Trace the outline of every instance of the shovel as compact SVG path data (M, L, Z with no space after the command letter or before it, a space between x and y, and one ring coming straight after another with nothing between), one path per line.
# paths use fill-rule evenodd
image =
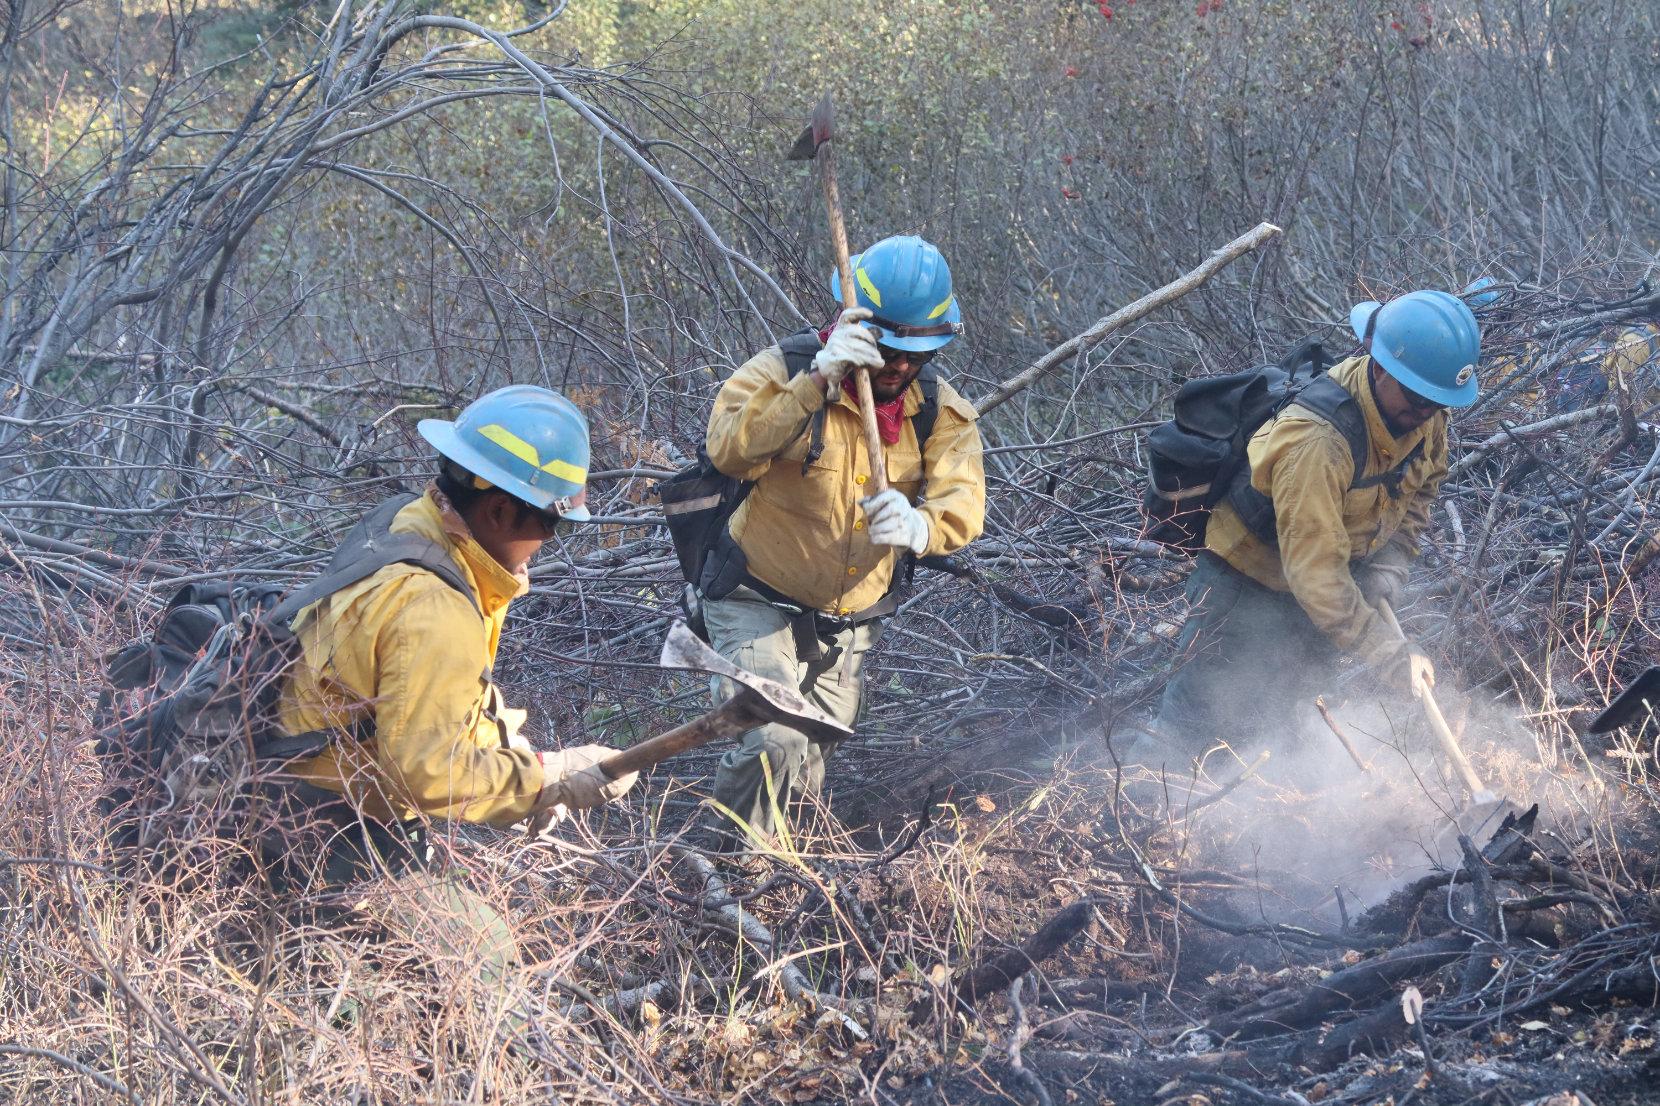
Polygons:
M1445 718L1429 685L1414 684L1413 691L1422 706L1431 728L1442 748L1456 768L1470 793L1470 802L1458 819L1459 823L1471 822L1479 829L1496 814L1512 805L1488 789L1463 751ZM1379 598L1377 609L1396 633L1404 637L1399 623L1387 600Z
M844 219L840 203L831 144L834 114L830 94L826 94L813 110L808 124L788 151L787 160L815 161L819 167L826 203L843 307L852 308L858 306ZM884 454L877 424L869 370L858 366L854 379L858 397L871 472L869 496L877 495L888 488Z
M1607 733L1632 723L1649 719L1660 704L1660 666L1650 666L1635 679L1601 712L1590 723L1589 732L1598 734Z
M692 721L641 742L600 761L598 768L611 780L648 769L668 758L772 721L788 726L817 741L836 741L850 736L853 732L807 702L797 690L737 668L693 634L685 623L677 620L669 632L659 659L661 667L708 672L726 678L738 689L735 695L717 708Z

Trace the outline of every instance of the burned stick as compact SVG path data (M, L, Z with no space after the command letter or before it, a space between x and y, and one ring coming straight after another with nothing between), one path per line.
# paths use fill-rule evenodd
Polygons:
M829 1012L851 1036L862 1041L869 1035L852 1013L869 1020L869 1012L859 1004L816 990L790 956L785 954L769 929L734 901L714 864L699 852L683 845L673 845L670 851L689 866L702 884L702 920L752 946L767 958L756 978L775 973L787 997L792 1001Z
M1021 994L1027 975L1020 975L1010 986L1007 997L1014 1016L1014 1023L1010 1030L1009 1057L1010 1068L1027 1088L1032 1092L1040 1106L1053 1106L1053 1100L1039 1077L1025 1065L1022 1056L1022 1049L1031 1032Z
M1284 923L1234 923L1202 912L1164 886L1143 853L1125 833L1119 825L1119 839L1135 859L1134 869L1157 897L1179 912L1211 928L1240 937L1253 936L1288 940L1301 944L1357 950L1364 950L1379 947L1377 940L1360 941L1339 935L1335 936Z
M1408 1037L1410 1030L1400 997L1391 996L1375 1009L1359 1018L1331 1029L1322 1039L1308 1042L1295 1054L1295 1061L1314 1070L1326 1070L1340 1064L1356 1055L1384 1055L1392 1051Z
M971 1008L983 997L1004 989L1052 955L1091 921L1098 899L1084 898L1069 904L1050 919L1022 944L997 955L966 972L955 987L957 1001L965 1008Z
M1473 943L1461 976L1460 997L1471 995L1485 986L1492 974L1490 941L1502 944L1504 931L1503 917L1495 896L1488 863L1466 835L1460 834L1457 840L1464 856L1466 869L1470 875L1472 926L1480 935Z
M1321 717L1356 765L1364 773L1371 773L1371 768L1360 756L1356 748L1340 724L1331 713L1322 696L1317 696L1314 702Z
M1190 805L1186 812L1189 816L1206 807L1221 801L1255 775L1271 756L1270 751L1265 749L1260 752L1236 777L1224 785L1216 792Z
M1334 1011L1372 1002L1399 983L1425 976L1466 955L1474 942L1468 933L1454 932L1416 942L1335 972L1302 992L1270 1002L1255 1002L1211 1021L1209 1031L1222 1037L1271 1035L1316 1024Z
M1246 1101L1263 1104L1263 1106L1297 1106L1306 1101L1300 1097L1294 1098L1273 1095L1260 1090L1245 1081L1219 1073L1209 1072L1190 1072L1177 1077L1181 1081L1198 1083L1229 1090L1243 1097Z

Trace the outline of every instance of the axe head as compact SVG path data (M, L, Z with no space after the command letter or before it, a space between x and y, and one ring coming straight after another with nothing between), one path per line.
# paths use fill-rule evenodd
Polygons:
M796 140L787 154L787 160L813 160L819 147L832 138L833 124L833 109L830 94L826 93L813 110L809 123Z
M733 682L747 710L764 721L777 722L794 729L817 741L839 741L851 735L853 731L837 722L809 703L796 689L741 669L727 661L690 631L685 622L677 621L667 635L659 661L662 667L709 672Z
M1652 713L1660 715L1660 666L1651 666L1630 683L1590 724L1589 731L1596 734L1610 732L1630 723L1648 719Z

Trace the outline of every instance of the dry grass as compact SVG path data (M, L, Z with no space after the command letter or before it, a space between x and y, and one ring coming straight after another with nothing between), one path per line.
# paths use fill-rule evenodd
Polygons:
M317 925L235 873L235 849L193 851L186 874L139 874L101 846L85 707L102 640L62 642L52 679L13 683L0 722L9 757L0 773L3 927L9 969L0 988L0 1098L11 1102L286 1103L617 1101L873 1102L1025 1100L1144 1094L1173 1078L1226 1083L1190 1031L1274 988L1318 978L1306 968L1342 952L1275 933L1284 924L1342 937L1332 887L1347 887L1350 912L1427 868L1400 836L1358 834L1369 821L1397 827L1404 809L1433 823L1438 793L1403 771L1379 768L1383 781L1358 776L1331 744L1323 782L1262 769L1238 782L1238 764L1214 757L1218 779L1193 798L1173 781L1125 788L1100 746L1078 749L1038 783L1015 774L935 804L925 827L897 814L855 837L821 812L802 832L749 861L727 889L776 941L736 940L679 839L675 787L647 788L623 809L567 826L553 845L464 830L443 840L455 866L513 922L526 966L511 987L486 986L471 958L439 952L413 915L403 881L365 886L353 894L351 922ZM1557 827L1574 827L1573 864L1607 893L1622 926L1653 924L1634 910L1654 885L1651 843L1628 832L1657 810L1641 754L1619 756L1592 777L1570 753L1542 772L1537 757L1500 752L1497 723L1472 727L1472 748L1510 793L1538 793L1562 812ZM1065 903L1093 901L1093 923L1040 970L1019 1006L994 996L970 1011L951 996L965 968L1033 932ZM1546 1013L1554 1034L1586 1034L1567 1058L1534 1065L1545 1084L1578 1054L1617 1081L1652 1053L1652 1040L1585 1016ZM1359 1060L1324 1079L1376 1087L1417 1078L1394 1063ZM1533 1042L1511 1024L1478 1048L1477 1066ZM1357 833L1344 857L1273 846ZM791 1001L784 966L798 970L819 1000ZM1290 1066L1269 1078L1307 1090L1321 1078ZM1584 940L1614 920L1574 917L1568 926ZM1432 930L1434 907L1421 904L1408 932ZM528 1015L529 1031L515 1034L515 1010Z

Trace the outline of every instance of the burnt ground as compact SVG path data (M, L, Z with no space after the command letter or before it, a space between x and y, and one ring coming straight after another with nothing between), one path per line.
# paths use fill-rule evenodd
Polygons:
M1002 989L948 1015L937 1003L940 1062L928 1066L902 1048L877 1050L868 1065L876 1100L910 1103L1033 1102L1233 1102L1556 1103L1660 1102L1660 1016L1657 1012L1656 822L1644 788L1616 774L1546 771L1526 754L1505 752L1476 726L1468 739L1505 792L1539 800L1540 811L1511 803L1515 825L1486 824L1466 855L1438 812L1434 786L1417 776L1337 786L1338 817L1330 787L1235 766L1190 798L1149 800L1098 750L1075 750L1057 767L1026 740L976 750L929 832L979 856L974 891L989 932L951 978L958 987L974 967L1024 942L1069 905L1089 901L1087 922L1029 975L1018 1012ZM867 886L875 913L927 913L893 889L903 881L882 872ZM1450 947L1383 978L1343 981L1435 940ZM1347 873L1334 875L1331 840L1353 843ZM1422 1004L1414 1026L1404 1023L1403 999Z

